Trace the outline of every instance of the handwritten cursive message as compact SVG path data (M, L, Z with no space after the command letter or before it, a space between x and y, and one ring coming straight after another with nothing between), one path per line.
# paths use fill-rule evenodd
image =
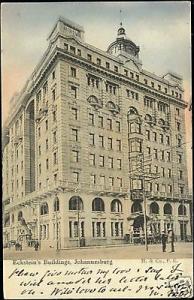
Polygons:
M91 298L127 298L131 297L144 298L162 298L169 297L190 298L192 295L192 279L191 277L192 271L188 263L172 260L120 260L116 261L108 260L54 260L32 261L4 261L4 290L6 299L12 298L17 299L27 298L36 299Z

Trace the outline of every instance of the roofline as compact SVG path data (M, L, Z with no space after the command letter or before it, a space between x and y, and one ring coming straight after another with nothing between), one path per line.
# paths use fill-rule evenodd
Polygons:
M47 40L49 40L57 25L59 21L60 21L67 25L73 29L78 30L84 33L85 32L83 26L80 25L74 22L73 22L70 20L61 16L59 16L54 26L50 32L47 38Z

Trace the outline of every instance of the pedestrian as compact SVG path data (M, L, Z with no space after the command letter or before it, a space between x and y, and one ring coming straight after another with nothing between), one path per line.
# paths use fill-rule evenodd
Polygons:
M171 228L168 232L169 239L171 246L171 251L169 252L175 252L174 241L175 240L174 233L172 229Z
M35 244L34 248L35 246L35 251L37 251L39 247L39 244L37 240L35 243Z
M168 237L165 231L163 230L161 235L162 249L163 252L166 252L166 248L167 240Z

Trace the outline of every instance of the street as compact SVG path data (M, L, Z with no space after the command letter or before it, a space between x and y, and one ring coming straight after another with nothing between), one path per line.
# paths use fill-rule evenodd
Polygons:
M173 253L170 252L170 244L167 245L167 250L164 254L162 251L162 244L153 245L149 245L147 252L144 245L124 245L120 246L98 247L65 249L57 251L53 249L49 250L45 250L35 251L33 247L30 251L29 248L21 251L17 251L14 249L4 249L4 259L8 260L27 259L76 259L74 258L81 259L130 259L153 258L151 259L160 258L165 258L163 259L172 258L192 258L192 243L179 243L175 243L175 252Z

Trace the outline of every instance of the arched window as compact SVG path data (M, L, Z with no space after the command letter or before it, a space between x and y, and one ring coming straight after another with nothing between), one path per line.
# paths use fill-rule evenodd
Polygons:
M40 210L40 214L43 215L50 213L49 212L49 210L47 202L45 202L41 205Z
M104 205L104 203L102 199L100 198L95 198L92 203L92 211L104 211L105 210Z
M145 116L145 121L149 123L152 122L152 118L151 115L147 114Z
M164 214L172 215L172 208L171 204L167 203L164 205L164 206L163 210Z
M142 206L140 202L138 201L136 201L132 204L131 209L131 213L140 212L142 212Z
M57 196L54 200L54 210L55 212L60 210L60 206L59 199Z
M178 215L182 216L183 214L185 217L186 213L186 209L185 205L181 204L180 206L179 204L178 211Z
M128 111L128 116L131 115L135 115L133 114L138 115L139 115L137 109L134 107L130 107Z
M70 198L69 203L69 210L83 210L83 203L82 199L78 196L74 196Z
M18 213L18 221L20 221L23 217L23 213L24 212L20 211Z
M119 201L121 200L115 199L111 202L111 212L122 212L122 203Z
M154 202L150 204L150 213L153 214L159 214L159 205L155 202Z

